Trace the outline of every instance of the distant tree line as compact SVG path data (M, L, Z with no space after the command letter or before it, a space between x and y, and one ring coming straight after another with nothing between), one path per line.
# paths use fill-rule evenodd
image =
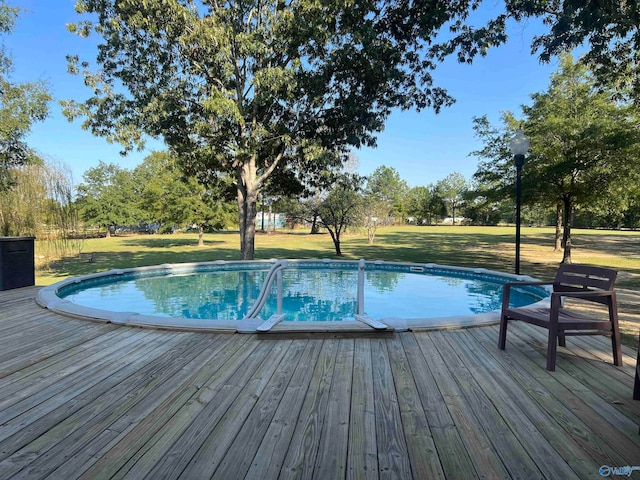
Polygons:
M198 244L203 245L203 232L237 226L237 208L234 204L232 186L222 178L211 178L204 182L184 173L175 157L166 152L154 152L144 159L142 163L132 170L102 162L85 172L82 183L77 186L76 204L81 217L87 224L99 226L108 237L117 225L124 226L157 223L161 232L175 228L192 227L200 234Z

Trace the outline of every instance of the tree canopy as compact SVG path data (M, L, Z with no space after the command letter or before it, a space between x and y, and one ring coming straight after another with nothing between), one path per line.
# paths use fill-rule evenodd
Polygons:
M334 244L335 250L337 256L342 256L341 245L341 235L349 227L357 226L360 222L362 213L360 207L362 203L362 198L359 194L364 179L358 175L345 173L337 176L333 186L319 206L318 211L321 226L327 229L331 237Z
M397 217L402 218L406 215L406 209L405 202L409 189L407 182L401 178L399 172L392 167L382 165L375 170L368 178L365 194L369 201L375 203L379 202L386 206L385 216Z
M610 203L621 198L619 193L636 184L638 176L638 153L640 145L640 119L632 106L616 102L613 91L603 91L602 86L597 86L593 77L584 65L575 63L569 54L561 56L559 71L552 75L548 90L532 95L532 105L523 107L522 127L531 142L530 154L523 169L523 201L529 203L556 203L562 206L564 231L564 262L571 262L571 242L570 231L575 207L602 204L604 198ZM507 113L503 116L504 129L492 128L484 118L476 121L477 131L483 135L485 149L475 153L490 160L482 163L475 177L497 183L505 193L514 178L513 158L508 152L508 143L518 123L512 115Z
M455 226L456 218L456 211L459 210L464 200L464 194L468 188L468 184L463 175L458 172L453 172L443 179L436 183L436 191L447 207L450 208L452 217L452 222Z
M518 20L536 17L541 18L548 31L534 38L531 52L538 52L541 60L547 62L553 57L572 51L575 47L584 46L588 49L581 60L594 73L599 85L609 89L613 86L620 93L629 94L637 103L640 99L640 64L638 54L640 50L640 7L636 1L604 0L595 1L557 0L505 0L507 14Z
M441 198L438 193L435 185L431 184L427 186L418 186L413 188L408 192L407 199L407 213L415 219L416 223L421 224L431 224L437 217L441 216L446 209Z
M188 170L200 178L226 172L236 179L242 258L253 258L257 193L270 175L285 163L300 176L312 177L328 164L340 161L351 146L372 146L392 109L433 107L436 111L454 101L443 89L433 84L432 72L437 62L453 52L464 62L502 40L487 29L470 30L463 25L477 1L469 0L454 2L353 2L342 0L315 1L233 0L222 3L205 0L77 0L76 10L87 18L69 26L70 31L86 37L94 32L102 38L96 58L98 69L91 71L89 63L69 55L69 71L82 74L94 93L86 102L64 101L65 111L69 118L84 117L83 127L122 144L125 151L141 146L146 136L161 137L182 160ZM438 44L440 30L447 25L458 43Z
M138 187L139 192L140 209L145 213L147 222L159 222L162 226L175 225L197 225L199 236L199 246L203 245L203 233L206 228L213 229L222 229L233 222L231 218L233 213L228 201L225 182L221 181L214 182L206 186L196 181L195 177L185 177L184 173L180 170L178 160L168 152L152 152L133 172L133 177Z
M107 228L106 233L109 237L111 226L136 224L140 221L141 213L138 207L139 203L134 181L131 172L114 164L110 164L100 161L98 166L88 169L83 176L83 182L77 186L77 205L82 218L89 223Z

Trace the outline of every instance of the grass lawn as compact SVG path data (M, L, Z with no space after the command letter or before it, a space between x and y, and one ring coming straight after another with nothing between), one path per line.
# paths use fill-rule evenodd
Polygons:
M424 227L402 226L379 229L374 245L368 245L365 234L352 234L344 236L342 243L343 258L372 260L403 261L472 267L482 267L511 273L514 268L514 227L474 227L452 226ZM235 260L239 258L239 236L236 231L205 235L205 246L197 247L197 234L149 235L124 236L86 240L83 246L83 256L93 254L93 261L70 259L60 263L51 270L36 272L37 285L47 285L65 278L104 270L168 263L195 262L219 260ZM640 321L640 300L635 300L635 289L640 289L640 232L585 230L573 230L573 262L611 267L620 270L617 287L625 290L620 300L623 328L630 336L626 343L637 344L638 325ZM336 258L329 234L309 235L307 231L297 230L268 234L258 233L256 240L256 259L285 258ZM562 252L553 250L554 230L550 228L522 228L521 273L541 279L552 278L562 258Z

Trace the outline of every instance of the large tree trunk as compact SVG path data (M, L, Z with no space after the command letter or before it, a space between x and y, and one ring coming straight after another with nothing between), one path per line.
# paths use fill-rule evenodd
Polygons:
M342 256L341 250L340 239L340 232L334 232L333 230L329 229L330 234L332 238L337 256Z
M563 238L564 251L563 256L562 263L571 263L571 235L572 213L572 200L570 196L566 196L563 200L563 216L564 218L563 225L564 223Z
M318 216L317 213L314 213L313 215L311 228L310 233L311 234L318 234L319 232L318 220Z
M285 151L285 147L283 143L282 151L274 157L267 168L266 168L259 177L256 162L257 158L255 154L245 158L237 167L237 192L239 212L240 242L241 258L244 260L254 260L257 207L257 201L260 187L277 166L284 155Z
M203 225L199 224L198 227L198 231L199 235L198 240L198 246L200 247L204 246L203 237L204 230Z
M559 251L562 247L562 203L558 202L556 209L556 219L555 238L555 242L554 251Z
M255 222L257 211L257 205L258 185L256 179L256 173L255 162L249 161L238 167L238 174L237 193L239 216L240 242L241 260L253 260L255 248Z

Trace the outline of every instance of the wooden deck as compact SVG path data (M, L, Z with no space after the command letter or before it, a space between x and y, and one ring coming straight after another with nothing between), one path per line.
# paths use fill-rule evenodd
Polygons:
M363 478L468 479L472 478L569 479L600 478L600 466L640 466L640 401L632 401L635 350L624 348L623 368L612 366L607 338L567 338L568 347L559 349L557 372L545 371L545 332L520 323L510 327L506 352L498 351L496 326L453 331L346 336L308 335L295 337L160 331L93 323L54 315L35 306L35 287L0 293L0 478L73 478L94 479L111 478L188 479Z

